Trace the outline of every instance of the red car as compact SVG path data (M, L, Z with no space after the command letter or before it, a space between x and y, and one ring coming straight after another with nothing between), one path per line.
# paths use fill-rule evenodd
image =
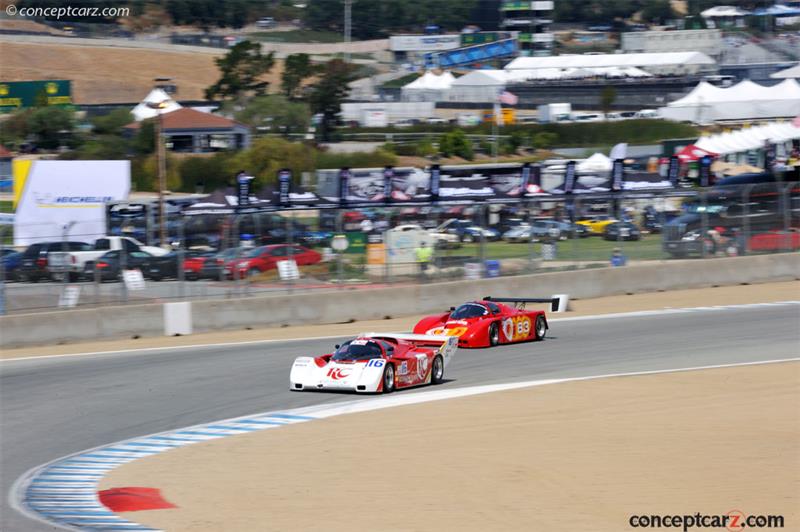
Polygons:
M446 313L425 317L414 327L414 334L458 336L458 346L467 348L486 347L519 342L544 339L548 326L544 310L525 310L525 303L550 303L554 312L558 307L560 299L504 298L487 297L482 300L466 303ZM504 303L510 303L516 306L510 306Z
M800 230L794 229L790 229L787 233L780 230L775 230L763 233L752 235L749 240L749 249L752 251L777 251L786 249L793 250L800 249Z
M262 272L277 268L277 262L289 259L291 254L291 259L301 266L319 263L322 259L321 254L313 250L297 245L278 244L258 247L245 252L243 257L229 261L225 267L226 276L230 278L235 275L240 278L256 275Z

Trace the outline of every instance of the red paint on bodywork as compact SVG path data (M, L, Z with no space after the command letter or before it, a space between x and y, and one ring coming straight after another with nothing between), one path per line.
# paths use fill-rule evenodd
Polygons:
M157 488L137 487L124 487L122 488L115 488L99 491L98 494L101 503L114 512L120 512L150 510L177 508L177 506L165 500Z

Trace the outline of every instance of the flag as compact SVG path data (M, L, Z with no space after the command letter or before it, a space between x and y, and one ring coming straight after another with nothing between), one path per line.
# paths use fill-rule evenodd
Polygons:
M518 97L512 93L504 90L498 95L498 101L503 104L512 105L516 105L518 102Z

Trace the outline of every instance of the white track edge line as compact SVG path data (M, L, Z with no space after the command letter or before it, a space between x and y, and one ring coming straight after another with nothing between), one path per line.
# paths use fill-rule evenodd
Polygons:
M333 335L309 337L297 337L282 339L270 339L230 342L193 344L187 345L125 349L118 350L42 355L36 355L4 359L0 359L0 363L42 360L46 359L119 354L147 353L187 349L204 349L218 347L230 347L287 342L309 341L334 339L349 336L347 333L339 335ZM560 322L596 320L618 318L642 317L669 314L677 314L698 311L729 310L776 306L800 305L800 300L788 300L784 301L710 306L668 308L649 310L570 317L554 317L548 318L548 322Z

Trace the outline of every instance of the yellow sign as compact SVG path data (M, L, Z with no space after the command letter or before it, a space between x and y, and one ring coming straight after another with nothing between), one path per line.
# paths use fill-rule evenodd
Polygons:
M46 93L51 95L53 94L57 94L59 89L57 84L53 82L47 82L45 86Z
M367 263L371 265L380 265L385 264L385 243L368 243L366 247L367 257Z

